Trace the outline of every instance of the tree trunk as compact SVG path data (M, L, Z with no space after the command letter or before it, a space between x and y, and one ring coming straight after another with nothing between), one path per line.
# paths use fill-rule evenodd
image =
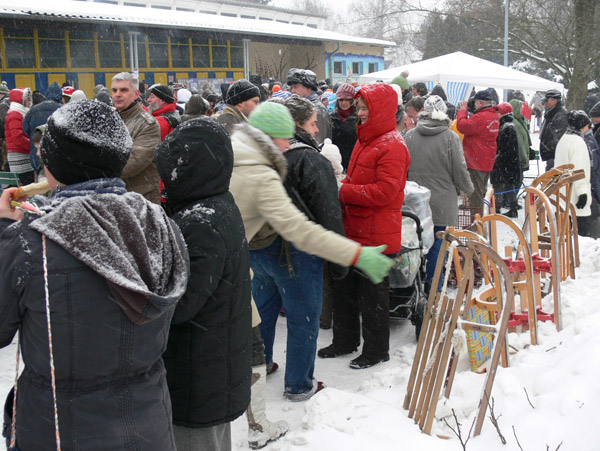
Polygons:
M568 109L583 109L587 93L587 85L590 80L592 67L589 61L593 50L595 8L597 0L574 0L575 16L575 36L574 63L572 71L567 102Z

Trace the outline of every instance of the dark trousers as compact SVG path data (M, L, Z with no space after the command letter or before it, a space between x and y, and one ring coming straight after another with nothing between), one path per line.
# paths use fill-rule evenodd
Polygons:
M472 213L473 217L477 213L483 216L484 210L483 206L484 204L484 199L487 191L487 187L490 175L490 172L471 169L468 170L474 189L473 193L469 197L469 204L472 209Z
M351 268L347 276L339 280L333 280L333 285L335 292L333 312L333 343L336 348L343 350L352 350L360 345L361 325L361 315L362 317L362 333L364 341L362 355L371 359L378 359L383 357L389 352L389 281L387 277L380 284L374 284L363 274L355 268Z
M497 183L493 185L494 191L496 198L497 211L499 214L500 207L505 206L503 207L508 208L511 210L516 210L518 205L517 192L514 188L519 189L520 185L516 186L516 183Z

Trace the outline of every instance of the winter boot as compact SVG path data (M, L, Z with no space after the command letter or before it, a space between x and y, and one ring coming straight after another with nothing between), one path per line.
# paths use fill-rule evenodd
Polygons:
M262 365L253 367L253 382L251 388L251 398L250 405L247 410L247 415L249 426L248 439L250 449L259 449L264 447L270 442L278 439L287 433L289 425L286 421L270 422L266 417L266 365Z

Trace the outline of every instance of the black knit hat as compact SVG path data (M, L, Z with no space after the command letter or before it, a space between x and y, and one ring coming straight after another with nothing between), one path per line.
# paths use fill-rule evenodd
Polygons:
M587 114L582 110L573 110L568 113L568 124L570 128L579 131L587 125L591 125L591 121Z
M175 99L173 94L173 90L168 86L160 84L155 84L150 87L148 91L153 94L160 99L170 104L175 103Z
M120 177L123 169L129 158L133 142L125 125L118 113L104 103L91 100L83 100L66 104L54 112L50 117L40 145L40 153L47 168L59 182L68 185L93 179L109 177Z
M589 114L590 117L600 117L600 102L598 102L590 109Z
M240 79L231 85L227 91L226 104L235 106L247 100L251 99L255 97L260 97L260 92L257 86L245 79Z

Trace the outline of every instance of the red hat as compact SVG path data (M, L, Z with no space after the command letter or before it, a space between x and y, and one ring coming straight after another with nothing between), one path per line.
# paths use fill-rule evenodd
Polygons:
M510 103L504 102L497 105L497 109L499 113L501 116L506 114L508 113L512 113L513 111L512 105Z
M75 88L74 88L70 86L66 86L62 88L62 95L64 96L71 97L74 92L75 92Z
M355 88L351 85L348 83L342 83L338 88L336 92L336 95L337 99L354 99L355 93Z
M11 90L10 89L9 97L9 101L18 103L22 105L26 105L27 101L31 98L31 90L28 88L16 88Z
M274 85L272 89L273 94L274 93L281 90L281 87L278 85Z

